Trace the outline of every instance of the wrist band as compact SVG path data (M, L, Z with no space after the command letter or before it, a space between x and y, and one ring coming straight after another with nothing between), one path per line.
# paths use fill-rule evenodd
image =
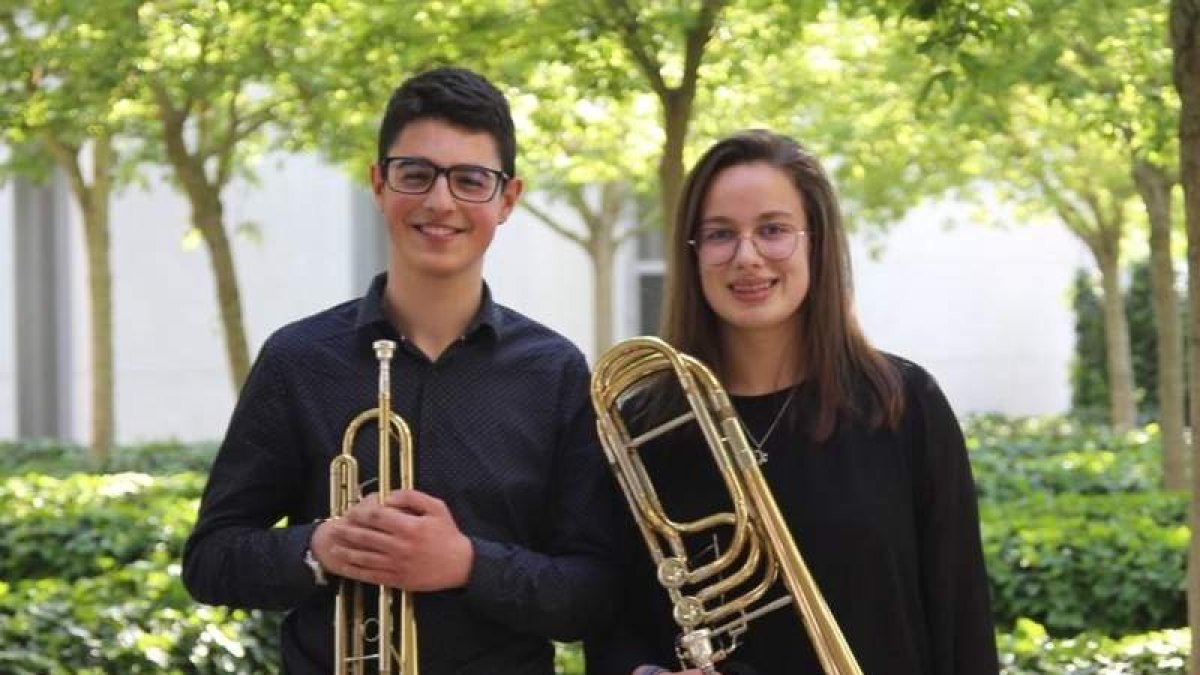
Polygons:
M665 668L655 665L642 665L635 671L635 675L659 675L670 672Z

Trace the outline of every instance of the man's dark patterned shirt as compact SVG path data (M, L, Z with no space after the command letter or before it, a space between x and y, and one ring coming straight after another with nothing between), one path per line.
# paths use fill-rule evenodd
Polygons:
M396 332L381 310L385 276L379 275L365 296L281 328L266 341L243 388L202 498L198 521L184 549L183 574L187 589L201 602L245 608L289 610L282 627L281 646L286 673L332 672L332 609L336 583L319 587L302 560L316 520L329 515L329 463L340 450L346 427L358 413L378 407L378 365L371 342L384 337L398 342L392 366L392 408L407 421L414 439L417 488L446 502L459 528L472 540L475 561L466 587L415 595L421 665L423 674L553 674L552 639L574 640L608 616L615 578L609 558L613 493L593 427L586 361L574 346L555 332L493 301L485 284L480 307L464 335L433 362ZM377 472L377 430L371 423L355 440L361 479L369 487Z

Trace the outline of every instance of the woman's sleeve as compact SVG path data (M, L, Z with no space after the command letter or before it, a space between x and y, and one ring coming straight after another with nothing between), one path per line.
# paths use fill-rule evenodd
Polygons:
M670 646L674 628L665 592L655 581L649 556L623 495L618 494L612 505L616 512L612 520L618 527L617 540L620 575L617 608L613 622L584 640L585 672L589 675L629 675L638 665L655 664L673 670L678 668Z
M916 367L907 389L909 410L906 416L913 426L915 501L920 572L932 668L934 675L985 675L999 671L987 576L982 549L975 487L962 432L947 400L931 376Z

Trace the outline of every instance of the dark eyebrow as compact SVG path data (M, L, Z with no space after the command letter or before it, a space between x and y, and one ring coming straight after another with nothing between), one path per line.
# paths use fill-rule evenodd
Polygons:
M789 211L777 209L758 214L755 221L761 221L779 218L784 218L789 219L796 218L795 214ZM712 216L701 220L698 227L703 227L707 225L720 226L727 226L732 224L732 219L724 216Z
M384 160L405 163L410 163L423 164L438 168L452 169L456 168L463 169L472 169L504 174L500 169L494 169L483 165L471 163L462 163L443 166L423 156L419 156L397 155L398 156L389 156Z
M703 227L706 225L729 225L733 222L729 218L718 216L706 218L700 220L699 227Z
M792 212L784 210L772 210L759 215L758 220L772 219L781 217L788 218L792 218L796 216Z

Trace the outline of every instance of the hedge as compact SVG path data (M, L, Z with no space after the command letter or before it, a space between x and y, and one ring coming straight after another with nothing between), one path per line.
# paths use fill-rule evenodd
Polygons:
M1187 672L1186 663L1190 648L1190 633L1184 628L1131 635L1115 639L1093 633L1087 633L1069 639L1053 640L1042 626L1031 620L1025 619L1018 622L1013 633L998 635L998 641L1003 675L1057 675L1068 672L1074 675L1183 675Z
M105 575L72 580L45 578L0 583L0 672L16 674L26 673L272 673L277 667L278 616L198 606L186 593L179 578L179 564L163 549L158 549L147 558L109 571Z
M150 443L132 446L119 446L114 448L108 460L98 466L93 462L86 448L77 445L46 440L38 441L0 442L0 476L24 475L33 473L61 477L82 473L104 474L127 472L147 473L153 475L166 475L189 472L207 474L216 451L216 444L210 443L186 444L175 442Z
M277 666L276 632L279 616L203 607L190 599L179 581L178 557L191 523L214 447L169 444L117 449L108 463L93 470L84 449L66 444L0 444L0 497L7 506L0 520L0 673L272 672ZM999 627L1013 632L999 637L1007 675L1038 673L1171 673L1186 648L1186 630L1157 630L1184 625L1185 496L1157 493L1159 451L1155 427L1122 436L1056 419L1014 421L985 417L967 421L965 428L980 491L984 542ZM578 646L560 644L556 658L560 674L580 673L582 668ZM1135 634L1114 640L1100 634Z
M1051 498L1043 496L999 504L983 504L981 509L983 540L997 623L1008 628L1020 617L1032 617L1058 636L1089 630L1118 635L1186 625L1185 598L1185 566L1189 533L1185 524L1186 499L1183 495L1154 493L1138 495L1067 495Z
M69 580L101 574L146 557L159 550L177 559L182 554L182 544L195 518L197 503L205 478L194 472L156 478L145 474L125 473L99 476L79 474L62 479L34 474L0 481L0 502L7 506L0 513L0 578L10 581L29 578L55 577Z
M985 501L1002 501L1023 498L1032 494L1101 494L1157 491L1161 483L1161 448L1157 425L1118 435L1102 427L1079 424L1065 418L1034 418L1010 420L992 415L969 419L964 426L979 498Z

